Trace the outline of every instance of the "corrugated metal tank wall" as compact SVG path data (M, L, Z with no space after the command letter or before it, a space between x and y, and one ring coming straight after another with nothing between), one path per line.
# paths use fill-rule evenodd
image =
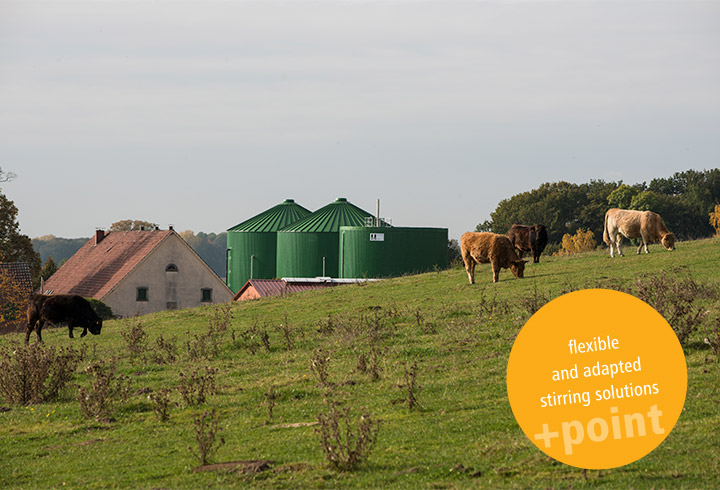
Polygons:
M371 217L371 214L350 203L344 197L338 199L299 221L277 232L277 264L276 269L278 277L316 277L320 276L339 277L339 231L341 226L363 226L366 217Z
M276 268L277 246L277 231L311 214L309 210L297 204L291 199L287 199L282 203L239 224L227 230L227 285L236 293L248 279L271 279L277 277Z
M436 268L445 269L447 264L448 230L444 228L418 228L384 227L375 228L342 226L339 232L340 278L383 278L430 271Z

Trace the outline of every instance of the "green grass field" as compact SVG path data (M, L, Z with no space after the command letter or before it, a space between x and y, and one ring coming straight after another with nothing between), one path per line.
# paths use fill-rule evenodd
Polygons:
M156 364L148 352L139 358L131 356L121 333L131 328L131 320L106 321L101 336L68 339L66 327L43 331L46 346L89 345L88 356L56 402L18 406L0 400L0 452L0 488L10 488L476 488L720 488L720 370L718 358L702 340L713 332L718 316L718 294L700 300L708 315L686 346L688 389L684 411L671 434L657 449L639 461L620 468L587 472L554 461L531 444L514 420L506 395L505 370L514 338L534 309L567 290L608 285L629 285L644 274L678 271L717 291L720 278L720 239L680 243L673 253L652 245L650 255L636 256L630 246L626 257L610 259L606 250L568 257L543 257L541 264L528 264L522 281L504 269L497 284L493 284L488 264L476 268L476 285L470 285L462 268L359 285L353 285L233 305L231 326L212 359L190 360L186 343L207 329L213 307L154 314L139 318L153 351L156 337L175 338L179 355L176 363ZM382 423L377 442L367 462L352 471L336 471L326 462L314 424L328 397L345 401L357 412L363 406ZM78 386L88 386L91 380L83 368L94 360L116 358L117 373L131 378L131 396L117 403L112 419L83 418L77 398ZM228 470L193 472L199 464L188 448L195 447L193 416L209 407L216 407L224 440L213 461L271 460L270 469L254 473ZM217 368L217 392L201 406L173 406L168 422L159 422L147 393L169 387L174 402L182 402L176 388L181 374L206 365ZM419 408L412 410L402 403L405 366L418 362ZM309 367L319 348L324 350L331 387L322 387ZM377 353L378 381L357 368L362 354L370 362L370 342ZM0 338L0 348L11 349L24 338L19 333ZM272 385L276 394L273 418L269 420L266 394ZM261 341L265 331L268 348Z

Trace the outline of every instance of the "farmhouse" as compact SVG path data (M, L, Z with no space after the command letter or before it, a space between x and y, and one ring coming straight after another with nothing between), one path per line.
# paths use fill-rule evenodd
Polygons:
M233 295L227 286L174 230L151 230L108 232L100 230L53 275L45 283L42 291L46 294L75 294L100 300L112 308L114 315L127 317L159 311L194 307L206 304L230 302Z

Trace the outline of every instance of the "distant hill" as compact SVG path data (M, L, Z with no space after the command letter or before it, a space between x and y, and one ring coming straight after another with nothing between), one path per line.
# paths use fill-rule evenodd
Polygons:
M46 235L41 237L33 238L32 243L34 250L41 255L41 260L43 264L47 261L48 257L52 256L56 263L59 265L68 259L90 239L86 237L78 238L63 238L52 235Z

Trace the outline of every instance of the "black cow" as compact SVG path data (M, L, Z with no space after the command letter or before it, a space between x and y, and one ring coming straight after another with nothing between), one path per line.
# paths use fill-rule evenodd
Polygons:
M522 258L524 252L531 252L534 263L539 263L539 258L548 242L548 237L546 227L542 224L537 224L533 226L520 225L516 223L512 225L507 234L511 242L516 249L520 258Z
M81 296L60 294L54 295L48 295L34 294L28 305L26 335L25 343L28 344L31 332L36 331L38 342L42 342L41 331L45 323L55 324L67 321L69 329L69 337L73 338L73 327L83 327L82 337L86 336L88 328L93 335L100 334L102 326L102 319L96 315L89 302Z

